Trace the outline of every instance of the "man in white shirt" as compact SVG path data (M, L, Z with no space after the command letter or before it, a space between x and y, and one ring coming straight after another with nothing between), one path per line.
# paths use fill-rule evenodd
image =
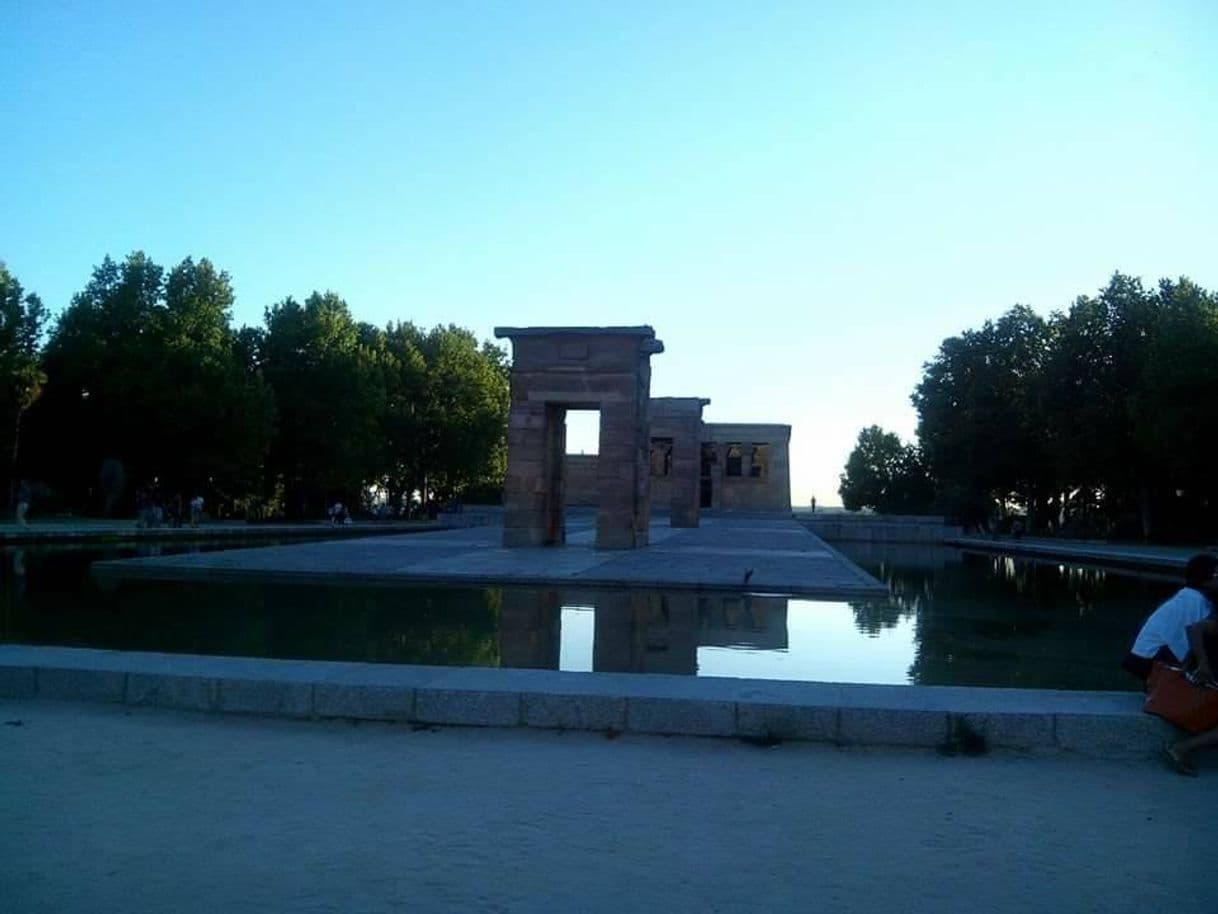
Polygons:
M1208 553L1200 553L1189 559L1185 571L1185 586L1156 609L1144 623L1122 665L1126 669L1145 683L1155 660L1179 666L1184 664L1190 653L1189 628L1212 616L1214 609L1213 597L1218 587L1218 556Z

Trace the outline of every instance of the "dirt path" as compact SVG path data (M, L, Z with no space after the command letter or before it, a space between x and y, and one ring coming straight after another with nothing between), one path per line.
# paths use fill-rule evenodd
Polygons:
M41 702L1 702L0 732L0 908L7 912L164 912L599 911L1136 912L1213 909L1213 824L1218 807L1218 769L1211 765L1197 781L1180 778L1151 764L1023 757L945 758L925 753L843 751L806 745L760 748L727 741L504 730L412 731L409 727L255 720Z

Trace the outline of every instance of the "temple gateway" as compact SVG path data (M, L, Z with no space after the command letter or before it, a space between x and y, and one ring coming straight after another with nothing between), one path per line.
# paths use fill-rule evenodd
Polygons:
M790 515L789 424L703 423L702 410L710 401L703 398L650 398L650 357L665 350L651 327L496 327L495 337L511 339L513 347L503 541L506 546L558 545L565 541L565 507L596 507L596 548L629 550L647 545L652 506L669 515L673 527L698 527L702 511ZM598 455L566 455L566 411L597 410L600 414Z

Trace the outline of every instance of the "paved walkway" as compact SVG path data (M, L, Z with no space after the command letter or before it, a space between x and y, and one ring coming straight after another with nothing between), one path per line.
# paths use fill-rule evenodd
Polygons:
M555 548L503 548L500 527L480 527L407 536L397 536L103 562L93 565L95 574L118 578L188 579L250 576L301 579L482 584L560 584L599 587L643 587L772 592L832 598L884 596L887 588L791 519L707 519L696 529L673 528L657 517L651 524L651 545L641 550L600 551L593 548L595 530L591 520L569 521L567 545Z
M582 911L931 912L1144 912L1213 910L1212 837L1217 801L1211 767L1196 781L1171 774L1152 763L1004 756L947 758L924 752L846 751L791 743L766 749L725 740L471 729L416 730L395 725L292 722L39 702L0 704L0 890L5 912L176 912Z
M1069 562L1175 573L1182 571L1189 557L1201 551L1218 551L1212 547L1110 543L1099 541L1083 541L1052 538L962 536L945 540L945 545L976 551L993 552L1009 555L1061 559Z

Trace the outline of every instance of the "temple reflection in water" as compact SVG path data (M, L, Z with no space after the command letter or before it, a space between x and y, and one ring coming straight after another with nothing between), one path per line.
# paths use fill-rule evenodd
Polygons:
M506 667L546 669L589 669L577 659L587 649L587 634L591 634L591 671L665 673L688 675L697 673L699 647L733 647L738 649L785 650L788 646L787 597L754 595L534 588L504 588L502 596L499 635L501 664Z

